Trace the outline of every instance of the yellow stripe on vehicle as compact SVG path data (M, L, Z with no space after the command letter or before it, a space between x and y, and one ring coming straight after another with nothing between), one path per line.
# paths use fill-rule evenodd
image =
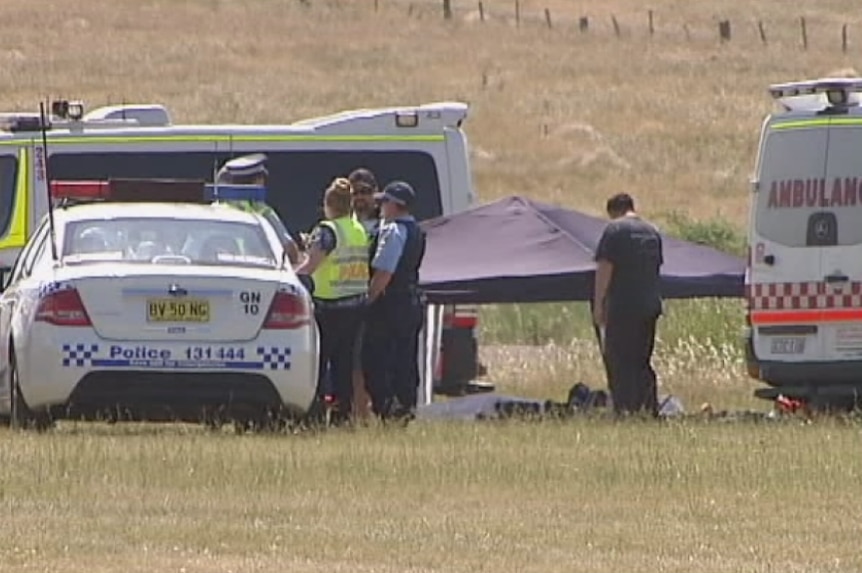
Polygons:
M22 148L19 152L16 183L13 200L13 212L8 231L0 241L0 250L23 247L27 241L28 223L29 214L28 210L29 194L29 152L27 148Z
M778 130L783 130L802 129L820 127L835 126L839 127L844 126L857 126L862 125L862 118L829 118L827 119L813 119L777 122L771 125L771 129Z
M346 142L350 143L363 142L441 142L445 141L445 135L401 135L397 136L379 135L235 135L231 136L211 135L122 135L124 136L60 137L51 137L50 145L77 144L121 144L183 142L191 143L196 142L228 143L259 142ZM21 145L26 141L19 139L0 140L0 145Z

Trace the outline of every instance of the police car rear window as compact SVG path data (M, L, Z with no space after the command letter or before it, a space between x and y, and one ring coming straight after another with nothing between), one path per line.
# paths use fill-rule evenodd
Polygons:
M269 179L268 203L276 210L290 231L296 235L300 232L310 230L322 216L322 198L324 190L335 177L346 176L354 169L362 167L372 170L381 186L394 179L402 179L413 185L417 196L414 214L420 221L442 215L442 198L437 166L433 156L423 151L392 150L388 151L323 150L317 151L273 151L263 148L245 150L236 153L182 152L53 153L48 163L54 179L90 179L155 177L160 178L194 178L212 181L215 172L224 162L232 157L258 152L266 154Z
M0 236L5 235L8 231L11 224L15 205L16 185L18 162L16 157L9 155L0 155Z
M260 226L243 223L194 219L143 217L76 221L68 224L65 229L62 254L67 263L118 261L137 263L166 263L229 266L247 266L276 267L276 257Z
M768 135L761 160L760 186L755 198L755 231L761 238L791 247L844 246L862 244L862 129L854 127L834 127L829 129L775 130Z

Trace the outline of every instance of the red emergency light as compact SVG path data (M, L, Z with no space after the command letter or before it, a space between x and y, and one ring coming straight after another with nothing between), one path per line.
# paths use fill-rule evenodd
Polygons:
M142 179L110 179L112 180L58 181L51 181L50 190L52 199L78 201L106 200L112 202L164 202L207 203L204 196L205 182L196 180Z
M50 181L50 191L52 199L79 199L88 200L104 199L110 196L110 189L108 181Z

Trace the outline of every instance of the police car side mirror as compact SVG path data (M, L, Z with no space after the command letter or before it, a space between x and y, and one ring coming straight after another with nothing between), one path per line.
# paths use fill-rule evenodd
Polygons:
M2 267L0 270L0 292L5 291L11 283L12 271L13 269L10 267Z
M765 255L763 259L764 263L768 265L774 265L775 263L775 256L771 254L767 255Z

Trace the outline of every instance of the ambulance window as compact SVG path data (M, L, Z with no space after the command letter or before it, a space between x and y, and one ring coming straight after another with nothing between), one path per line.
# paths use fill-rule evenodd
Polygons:
M141 178L148 177L171 178L197 178L212 181L214 173L222 163L233 156L262 152L268 156L269 184L268 201L278 212L287 227L294 235L309 230L322 216L321 204L323 192L332 179L338 176L347 176L354 168L365 167L374 172L381 186L394 179L403 179L415 187L417 198L414 214L420 220L442 215L442 200L437 164L433 156L425 152L400 150L388 151L275 151L264 149L244 149L233 154L201 152L54 153L49 160L49 167L54 179L100 179L112 177Z
M17 171L18 163L16 157L9 155L0 155L0 236L5 235L10 226L14 210L15 202Z
M822 195L818 196L818 210L833 214L826 217L821 216L823 227L814 229L822 232L837 235L835 244L842 246L862 244L862 168L862 130L858 127L830 127L826 177ZM827 229L834 224L835 230Z
M806 129L802 130L771 131L765 141L760 164L760 186L755 198L755 231L761 238L791 247L804 247L808 244L809 222L813 214L823 211L820 197L831 192L831 188L824 191L826 165L827 129Z
M413 211L418 220L422 220L442 215L442 197L436 162L432 155L418 151L292 151L288 152L268 152L268 167L270 175L271 190L269 194L271 204L282 216L287 226L292 230L308 230L322 215L322 199L324 190L335 176L347 176L355 168L366 167L374 173L381 188L390 181L400 179L408 182L415 188L417 200Z

